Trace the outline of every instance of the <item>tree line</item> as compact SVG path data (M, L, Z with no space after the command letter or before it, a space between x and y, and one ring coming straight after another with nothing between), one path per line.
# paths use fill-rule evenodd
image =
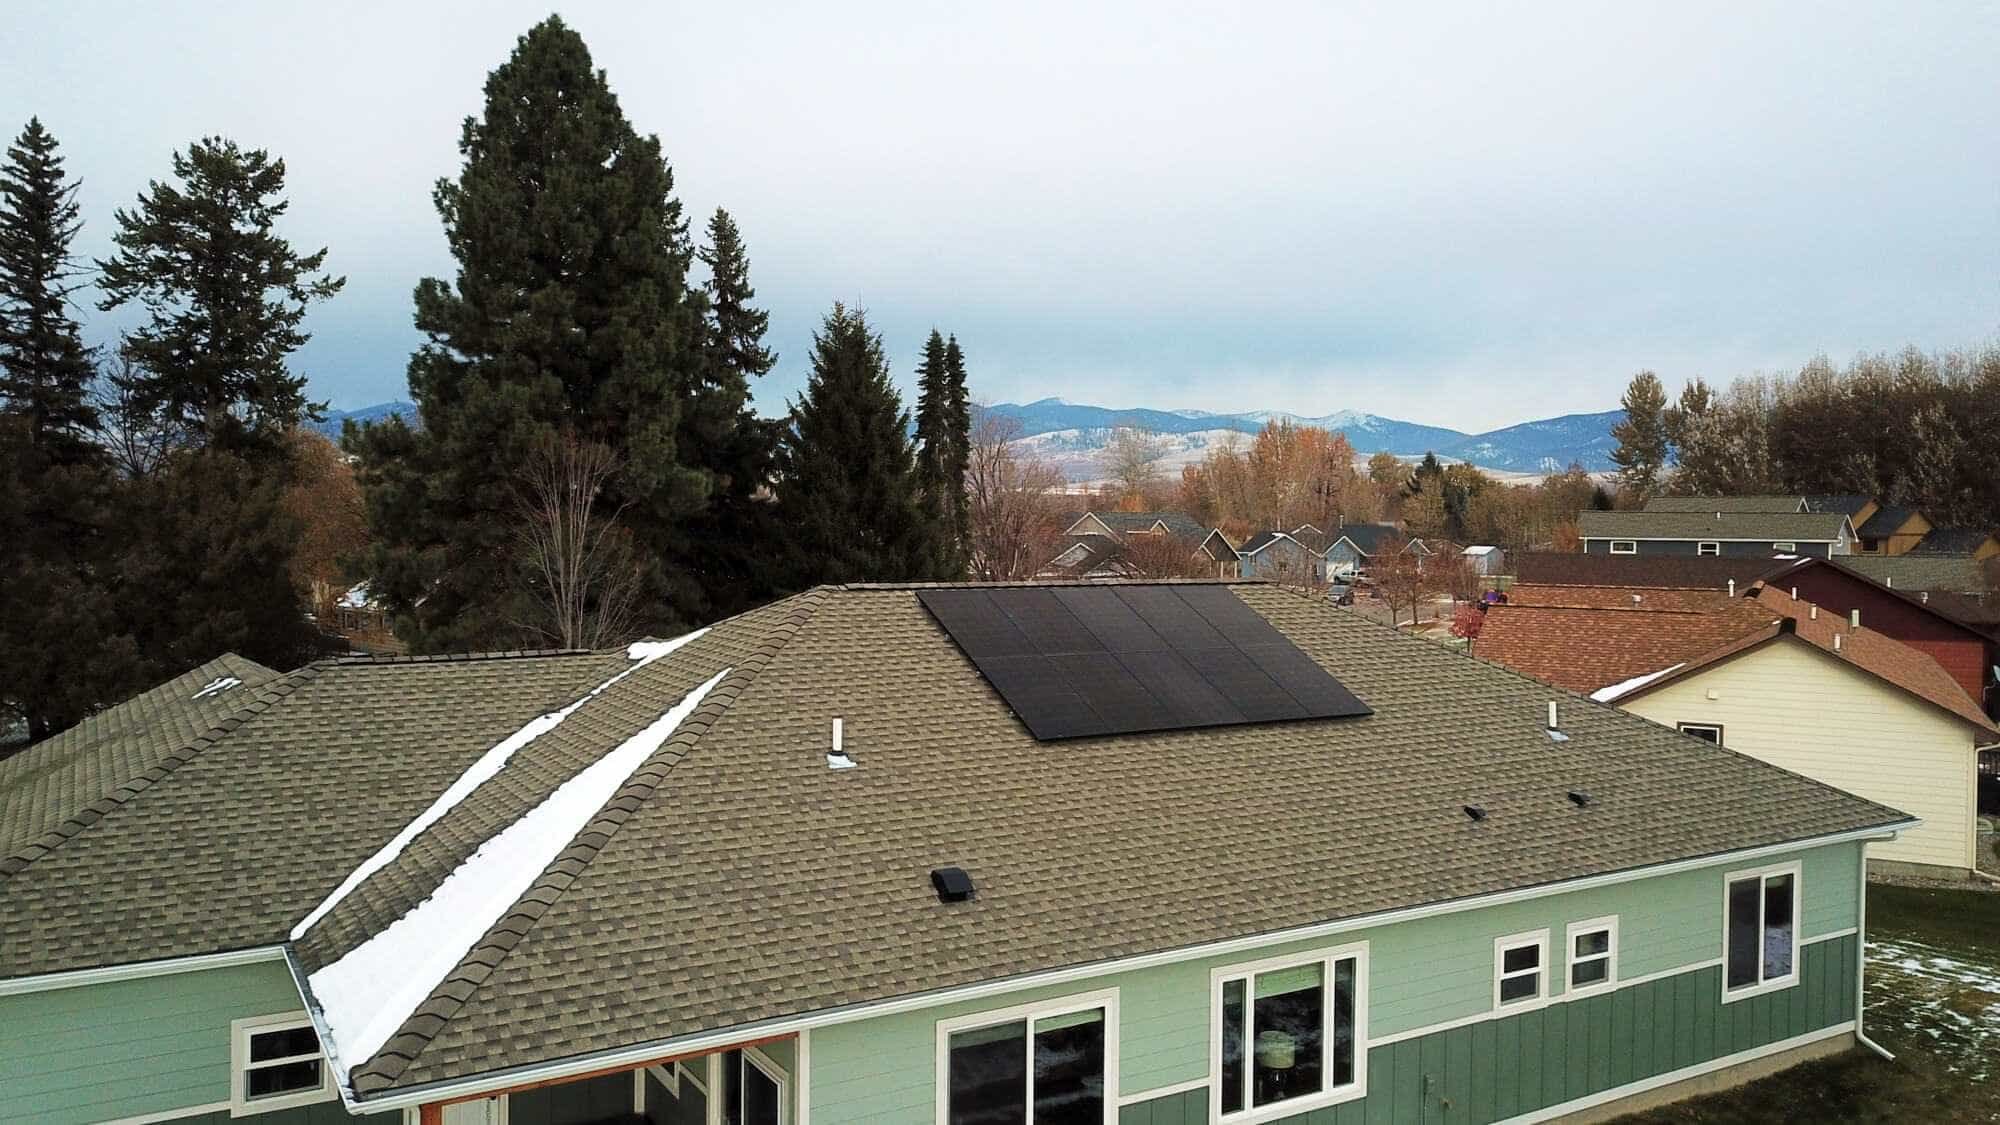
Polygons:
M1703 495L1779 493L1867 495L1922 511L1935 525L2000 528L2000 347L1932 355L1910 347L1893 354L1863 354L1841 368L1819 355L1788 377L1740 377L1719 390L1699 378L1689 381L1671 403L1657 374L1644 370L1631 379L1622 401L1627 417L1614 428L1621 502L1635 504L1654 494Z
M0 166L0 555L0 705L38 738L228 649L285 670L323 653L326 640L302 610L330 570L365 580L412 651L594 646L691 627L821 582L963 578L973 545L966 357L956 338L934 330L921 353L915 421L896 392L883 342L862 311L836 303L814 335L807 386L781 421L759 418L749 405L754 382L775 368L741 230L720 208L693 238L660 142L631 125L580 36L554 16L531 29L487 80L483 112L462 127L460 172L433 193L457 274L417 283L413 319L425 338L407 365L418 418L345 429L340 456L301 426L325 418L289 359L308 339L306 312L342 289L323 249L300 254L280 231L286 212L284 160L216 136L194 142L115 219L115 254L85 265L70 250L83 222L54 136L32 119ZM137 309L142 322L104 349L85 346L74 305L92 284L99 309Z

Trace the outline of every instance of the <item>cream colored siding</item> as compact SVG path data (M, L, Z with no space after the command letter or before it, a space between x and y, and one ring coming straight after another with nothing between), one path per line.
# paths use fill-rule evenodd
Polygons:
M1721 725L1726 747L1923 818L1924 824L1892 843L1869 845L1870 858L1968 869L1974 860L1975 727L1801 642L1781 640L1631 700L1625 709L1670 727L1683 723Z

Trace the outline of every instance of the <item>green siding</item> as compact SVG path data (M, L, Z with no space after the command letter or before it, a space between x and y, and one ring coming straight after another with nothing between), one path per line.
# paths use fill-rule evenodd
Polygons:
M40 1125L67 1125L162 1113L229 1100L230 1024L234 1019L302 1010L303 1004L283 962L276 961L0 997L0 1082L5 1120ZM347 1119L337 1103L258 1116L274 1125L313 1125Z
M1208 1106L1208 1090L1204 1087L1121 1107L1119 1114L1119 1125L1206 1125Z
M1561 945L1567 923L1614 914L1620 916L1619 978L1642 978L1717 959L1721 956L1723 866L1369 929L1318 940L1184 962L819 1029L813 1033L812 1092L814 1125L930 1125L935 1112L935 1026L942 1019L1113 987L1120 995L1120 1092L1124 1097L1208 1077L1209 973L1214 967L1365 940L1370 947L1369 1035L1377 1039L1476 1016L1491 1009L1493 938L1543 928L1551 930L1551 993L1561 994ZM1450 1098L1463 1115L1492 1103L1494 1118L1565 1100L1571 1088L1605 1089L1642 1076L1639 1059L1679 1049L1693 1062L1744 1049L1730 1044L1773 1042L1809 1013L1802 997L1781 1016L1762 1003L1729 1004L1724 1012L1663 1031L1662 1005L1723 1006L1691 985L1685 998L1675 977L1642 998L1625 990L1511 1019L1447 1042L1428 1036L1370 1052L1371 1090L1380 1079L1400 1091L1394 1104L1415 1104L1426 1076L1433 1082L1432 1100ZM1856 926L1860 844L1812 849L1743 866L1802 861L1802 934L1806 940ZM1521 1062L1487 1081L1477 1077L1487 1033L1495 1050L1517 1054ZM1400 1121L1387 1109L1369 1105L1355 1120Z

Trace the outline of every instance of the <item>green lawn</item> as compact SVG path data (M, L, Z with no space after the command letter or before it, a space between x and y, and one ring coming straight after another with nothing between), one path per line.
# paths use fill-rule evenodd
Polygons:
M1870 885L1868 900L1868 960L1864 1030L1898 1057L1892 1063L1862 1049L1808 1064L1739 1089L1622 1119L1623 1125L1797 1122L1852 1123L1895 1122L2000 1123L2000 894Z

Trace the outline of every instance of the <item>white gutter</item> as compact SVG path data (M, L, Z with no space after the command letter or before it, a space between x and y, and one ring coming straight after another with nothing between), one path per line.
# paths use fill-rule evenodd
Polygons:
M243 965L247 964L285 960L284 949L278 946L263 946L236 951L122 964L0 980L0 996L16 995Z
M437 1082L360 1100L351 1099L346 1082L340 1083L342 1100L351 1113L375 1113L486 1095L524 1085L548 1083L596 1071L634 1067L670 1056L708 1052L744 1042L1018 991L1352 931L1608 886L1845 842L1889 839L1922 823L1913 817L1892 824L1791 841L1361 916L1128 957L1005 978L731 1027L725 1030L657 1040L483 1074L475 1078ZM322 1018L308 994L308 1007L317 1028Z

